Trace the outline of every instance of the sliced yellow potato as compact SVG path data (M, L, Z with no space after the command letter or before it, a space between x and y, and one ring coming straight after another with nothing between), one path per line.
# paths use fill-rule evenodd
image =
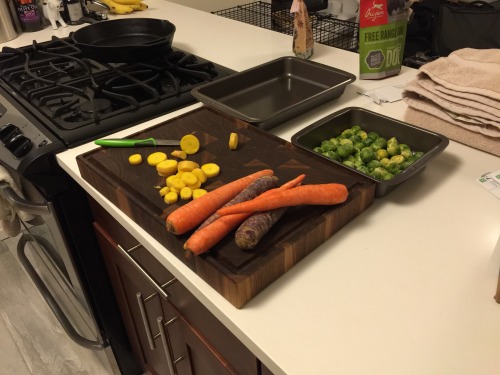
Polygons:
M165 203L170 204L176 203L178 199L178 194L175 192L169 191L164 197L164 199Z
M198 179L195 184L189 185L186 186L190 188L193 190L201 187L202 184Z
M197 177L198 181L200 181L201 184L205 183L207 179L207 177L205 173L202 169L198 168L194 168L196 169L191 170L191 174L192 173Z
M206 194L208 192L204 189L200 189L200 188L198 189L194 189L193 192L193 199L196 199Z
M128 160L131 165L137 165L142 163L142 156L139 154L134 154L129 156Z
M168 159L161 162L156 165L156 168L158 172L165 176L168 176L177 172L177 168L178 164L177 160L172 159Z
M147 161L149 165L154 166L155 166L163 161L167 159L167 154L166 154L162 152L154 152L147 157Z
M199 164L193 161L187 160L183 160L178 163L178 171L189 172L193 170L194 169L199 168Z
M192 185L196 184L197 180L197 177L191 172L183 172L182 176L181 177L181 181L182 181L187 185Z
M170 190L171 189L167 186L164 187L159 190L160 197L161 196L163 196L167 194Z
M191 188L187 187L183 187L180 191L180 198L183 200L189 200L191 199L193 195L193 191Z
M220 166L215 163L206 163L201 166L201 169L209 179L210 178L217 176L220 172Z
M168 187L173 188L179 191L184 187L187 185L177 176L175 176L171 179L167 179L166 182Z
M171 152L171 155L174 157L184 160L187 158L187 155L185 151L179 150L175 150Z
M238 134L233 132L230 135L229 139L229 143L228 144L230 149L233 150L237 149L238 143Z
M180 190L182 189L179 189L173 186L169 187L169 192L180 193Z
M195 135L191 134L190 134L183 136L180 141L180 146L181 150L185 152L187 155L196 153L199 149L200 147L200 143L198 139Z

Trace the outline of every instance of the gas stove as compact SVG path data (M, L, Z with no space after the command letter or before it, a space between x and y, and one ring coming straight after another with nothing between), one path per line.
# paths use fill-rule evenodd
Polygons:
M178 109L195 102L190 92L194 87L231 74L232 70L175 48L170 49L166 54L153 60L134 63L102 63L85 57L70 36L66 38L53 37L52 40L19 48L4 47L0 53L0 142L0 156L2 161L20 173L30 175L30 169L39 168L34 162L43 156L59 152Z

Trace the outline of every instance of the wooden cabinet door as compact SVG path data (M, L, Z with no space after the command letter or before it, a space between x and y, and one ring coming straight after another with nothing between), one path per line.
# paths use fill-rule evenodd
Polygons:
M174 309L178 314L175 322L169 325L169 329L168 334L177 339L172 342L173 357L179 358L179 355L186 353L189 360L191 375L239 375L240 373L231 366L214 346L205 338L201 332L190 324L186 319L169 301L162 304L166 310Z
M249 375L256 375L260 373L260 361L199 301L179 282L174 279L172 274L151 255L145 248L138 244L137 240L99 205L90 199L92 210L97 221L94 225L106 265L134 352L139 362L151 373L161 375L165 374L222 375L228 374ZM160 317L162 324L161 329L157 321Z
M119 252L118 243L107 234L99 225L95 224L97 235L114 290L133 350L139 362L153 374L170 374L164 354L164 349L158 333L157 317L162 316L163 310L154 289L147 281ZM140 303L145 307L142 312Z
M109 236L99 224L94 224L99 242L127 330L129 337L138 360L151 374L166 375L214 375L239 374L224 359L220 353L208 342L198 330L194 328L170 302L161 296L139 270L135 268L120 252L119 246L124 247ZM143 252L147 250L139 246L133 252Z

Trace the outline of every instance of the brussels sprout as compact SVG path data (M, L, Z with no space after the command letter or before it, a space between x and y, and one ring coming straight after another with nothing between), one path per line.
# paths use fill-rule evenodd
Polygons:
M388 139L373 131L367 132L359 125L354 125L349 128L345 129L341 134L328 140L324 140L319 146L313 148L313 150L333 160L337 161L379 180L389 180L407 168L413 163L425 154L422 152L413 152L407 144L399 143L395 135Z
M383 167L385 168L385 169L392 174L393 174L399 170L400 166L399 164L393 161L389 161L389 163Z
M321 147L320 145L322 151L325 152L330 151L334 151L336 150L336 146L334 144L327 140L323 141L322 140Z
M387 166L390 162L390 159L386 158L384 158L380 160L380 163L382 167L383 167Z
M380 136L376 140L375 138L374 143L376 143L378 145L383 149L387 147L387 142L386 138Z
M352 136L353 134L354 136L354 132L350 129L345 129L341 134L344 138L348 138Z
M374 169L373 172L376 172L380 174L381 176L389 172L383 167L378 167Z
M400 149L399 144L395 143L391 143L387 145L387 151L389 155L390 156L399 155L400 153Z
M366 131L360 130L362 131L360 131L357 133L355 134L358 136L363 140L365 140L367 138L367 134Z
M384 158L388 158L389 156L389 155L385 149L380 149L376 151L377 159L380 160Z
M338 147L339 143L339 140L335 138L330 138L329 140L333 145L334 143L335 147Z
M360 128L362 127L358 125L355 125L351 127L351 131L355 134L356 134L363 129Z
M401 155L395 155L390 158L391 162L396 162L394 163L400 164L405 161L405 157Z
M352 144L341 144L337 149L337 154L342 158L344 158L351 154L354 150L354 148Z
M376 154L374 150L370 147L366 147L360 150L360 157L361 159L364 163L368 163L373 160L376 159Z
M400 170L404 170L408 168L412 163L411 161L407 160L406 160L400 164Z
M367 164L367 168L371 171L372 171L376 168L381 166L381 163L377 160L373 160L371 161Z
M393 178L395 176L392 173L388 172L384 174L382 174L382 180L389 180Z
M400 147L401 155L404 156L405 159L407 159L412 155L412 151L410 147L408 145L404 144L400 144Z
M365 166L355 166L356 170L357 170L362 173L367 174L369 174L369 169Z
M366 146L368 146L373 145L371 144L375 141L371 138L368 137L363 140L363 144Z
M369 175L374 178L379 179L383 178L382 177L382 174L378 171L376 170L372 170L374 171L369 172Z
M354 166L357 170L360 167L364 167L366 166L364 162L361 160L355 160L354 162Z
M355 135L352 136L347 139L350 139L352 142L354 144L361 141L361 138L359 136Z
M366 146L362 143L364 142L356 142L355 144L354 142L354 147L359 150L360 150Z
M343 145L348 144L353 145L353 143L350 139L346 138L344 138L340 140L339 143L341 145Z
M396 138L397 137L391 137L391 138L387 140L387 145L392 144L399 144L399 143Z
M332 151L328 151L323 153L321 153L325 156L331 159L336 161L340 161L340 158L336 152Z
M344 161L349 161L354 163L356 160L355 156L351 154L352 155L347 155L344 159Z
M346 160L345 161L341 162L345 165L349 167L354 168L354 163L352 161Z

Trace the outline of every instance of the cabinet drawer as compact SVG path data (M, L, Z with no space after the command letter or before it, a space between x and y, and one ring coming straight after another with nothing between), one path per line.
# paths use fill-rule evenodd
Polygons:
M237 374L246 375L254 375L259 373L260 362L211 312L188 291L178 280L163 288L168 295L168 301L179 313L183 321L190 330L184 332L195 332L194 336L188 334L188 337L201 337L208 347L214 349L228 365L229 369L234 368ZM124 249L128 249L138 246L130 254L138 265L148 273L156 284L161 286L173 279L173 275L143 247L138 245L137 240L129 233L106 211L94 201L90 201L97 224ZM150 285L145 288L141 282L141 288L145 290L144 295L154 293L154 288ZM150 315L150 319L154 318L154 322L150 324L152 331L157 319ZM171 324L173 329L178 324Z

